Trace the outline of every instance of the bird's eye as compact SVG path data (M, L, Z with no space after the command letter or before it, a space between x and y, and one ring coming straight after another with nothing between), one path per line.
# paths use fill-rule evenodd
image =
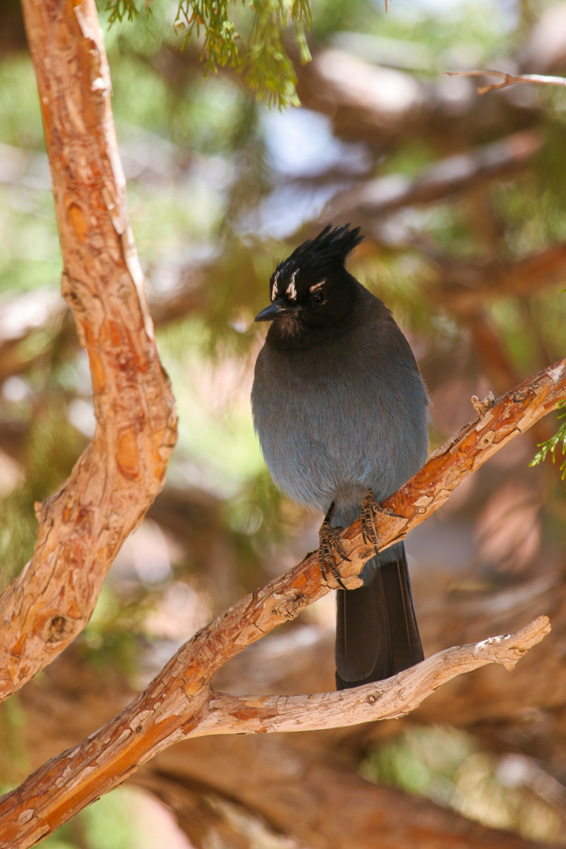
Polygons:
M312 293L311 298L311 302L317 304L322 304L325 300L325 293L321 290L317 290Z

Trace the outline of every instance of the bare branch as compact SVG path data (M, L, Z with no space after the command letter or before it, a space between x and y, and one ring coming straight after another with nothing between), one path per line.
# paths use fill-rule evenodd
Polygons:
M530 125L540 114L540 107L533 103L519 106L504 94L497 108L483 104L480 121L478 100L471 91L459 100L459 109L455 113L453 97L446 93L444 83L429 82L422 76L376 65L374 61L365 61L341 49L324 48L313 51L313 61L307 66L297 66L299 98L305 107L328 115L332 123L334 134L343 139L367 140L375 150L396 148L408 135L417 136L433 144L441 144L442 149L458 150L464 145L493 138ZM373 52L373 58L380 52L377 46Z
M509 73L496 70L470 70L466 71L446 71L444 75L451 76L478 77L493 76L501 78L503 82L477 87L478 94L483 95L492 91L502 89L515 84L530 84L560 86L566 86L566 78L557 76L532 74L516 75Z
M225 663L279 625L295 617L307 606L330 591L331 587L322 580L316 551L286 573L240 601L187 642L141 694L120 714L80 744L58 756L35 772L17 789L0 801L0 820L4 841L0 846L21 849L42 838L101 795L121 783L142 764L169 745L198 732L199 724L206 719L212 677ZM566 396L566 358L530 378L492 404L486 401L483 416L465 427L434 454L425 466L383 505L390 512L377 515L378 532L384 548L405 537L409 530L422 522L447 500L452 491L497 451L557 406ZM373 552L363 542L359 519L342 533L341 542L351 561L338 565L343 580L351 586L359 585L358 572ZM534 628L544 630L547 623L541 620Z
M159 360L145 297L143 277L135 249L126 206L125 182L119 159L109 99L111 85L94 0L84 0L79 4L25 0L23 5L29 44L36 74L49 155L64 264L61 288L76 320L80 340L87 350L91 369L97 425L95 436L60 491L35 508L40 527L33 559L0 599L1 646L0 651L0 699L14 692L54 658L75 638L90 618L108 570L125 538L137 526L163 484L167 463L176 439L176 415L169 383Z
M510 670L527 651L542 640L551 631L549 617L540 616L516 633L489 638L478 643L450 648L440 652L387 680L337 692L288 696L235 696L213 692L208 701L204 717L191 736L220 734L312 731L356 725L366 722L399 718L414 710L433 692L453 678L491 663L498 663Z

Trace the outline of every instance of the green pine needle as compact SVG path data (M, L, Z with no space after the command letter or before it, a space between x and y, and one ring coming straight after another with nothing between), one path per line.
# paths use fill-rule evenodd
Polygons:
M111 25L117 21L121 21L125 18L130 21L137 19L140 13L136 5L136 0L107 0L105 7L105 11L109 13L108 24ZM145 8L149 11L147 3Z
M230 66L242 72L248 85L269 105L276 105L280 108L298 104L295 88L296 78L292 62L287 53L283 43L282 32L288 25L293 24L301 61L306 63L310 58L305 36L305 28L311 25L311 11L307 0L254 0L248 4L254 19L250 30L249 44L245 44L229 14L230 0L180 0L174 28L184 33L185 43L192 37L203 35L201 54L206 73L216 73L219 67Z
M203 37L200 57L206 74L218 72L219 67L229 66L242 73L246 82L260 100L280 108L299 104L296 92L296 73L283 41L283 30L292 26L301 62L306 64L311 58L305 34L312 21L309 0L241 0L242 7L247 9L252 21L242 21L249 33L249 39L242 37L230 15L230 8L238 5L239 0L179 0L174 23L175 30L182 33L186 44L192 37ZM153 0L106 0L105 10L109 13L108 22L112 24L125 18L131 21L139 17L143 8L149 16Z
M562 480L566 479L566 420L559 428L556 434L548 440L538 445L539 450L534 457L530 464L531 468L545 461L548 454L551 454L553 463L556 463L556 451L559 447L565 459L564 459L560 466L561 478ZM559 408L566 408L566 401L562 401ZM563 412L558 419L566 419L566 412Z

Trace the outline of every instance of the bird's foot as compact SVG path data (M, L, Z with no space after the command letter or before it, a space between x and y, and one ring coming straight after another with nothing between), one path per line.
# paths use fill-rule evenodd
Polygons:
M349 562L350 558L346 555L341 544L338 530L330 525L330 519L328 513L319 530L319 563L322 575L326 582L328 570L342 589L346 589L334 561L335 555L340 558Z
M375 522L375 513L391 517L403 518L383 508L379 503L370 489L368 492L362 501L361 512L362 537L366 545L372 545L377 555L379 552L379 537Z
M361 507L361 521L362 535L365 545L372 544L377 555L379 551L379 539L376 527L374 514L382 509L370 489L363 499Z

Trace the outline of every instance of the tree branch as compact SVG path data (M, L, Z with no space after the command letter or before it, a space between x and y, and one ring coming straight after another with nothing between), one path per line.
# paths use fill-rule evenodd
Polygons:
M400 70L377 66L374 61L365 61L343 50L323 48L313 51L313 61L305 66L297 65L298 85L297 91L303 106L329 116L335 136L345 139L367 140L375 151L396 148L409 135L418 137L444 150L459 150L466 146L533 125L540 115L540 107L535 104L517 105L504 93L496 108L483 102L480 115L480 106L472 91L460 97L458 111L454 110L453 95L446 92L443 84L425 81L423 77ZM380 52L377 46L372 52L373 59Z
M89 355L97 423L95 436L60 491L35 508L40 527L33 559L0 599L0 699L8 697L54 658L76 637L89 620L109 568L126 536L137 526L163 484L167 463L176 439L176 415L169 382L160 363L145 298L143 277L136 253L127 212L124 175L121 168L109 102L111 86L94 0L23 0L26 29L37 80L53 182L53 188L63 256L62 291L76 319L79 336Z
M540 616L516 633L489 638L478 643L450 648L439 652L422 662L386 680L339 692L286 696L236 696L212 692L203 711L204 717L190 737L220 734L313 731L350 726L378 720L395 719L410 713L435 691L453 678L491 663L499 663L510 671L526 652L541 641L551 630L548 617Z
M132 772L168 745L198 734L200 724L207 719L211 678L225 663L280 624L294 618L307 606L330 591L331 587L322 580L316 551L288 572L241 600L182 646L146 689L120 714L80 744L58 756L36 771L17 789L0 801L0 819L4 841L0 847L22 849L42 838L94 800L126 779ZM409 530L422 522L447 500L452 491L497 451L557 406L566 396L566 358L524 381L496 402L479 405L480 416L440 448L411 480L383 503L388 512L377 515L378 532L384 548L405 537ZM359 519L341 534L342 544L351 561L338 564L342 579L352 587L359 585L358 572L373 552L364 544ZM538 619L532 633L543 633L548 623ZM398 713L406 712L400 700L395 708Z
M531 84L561 86L566 86L566 78L557 76L531 74L517 75L496 70L471 70L467 71L447 71L444 75L451 76L478 77L493 76L501 78L502 82L479 87L477 89L478 94L483 95L492 91L502 89L515 84Z

